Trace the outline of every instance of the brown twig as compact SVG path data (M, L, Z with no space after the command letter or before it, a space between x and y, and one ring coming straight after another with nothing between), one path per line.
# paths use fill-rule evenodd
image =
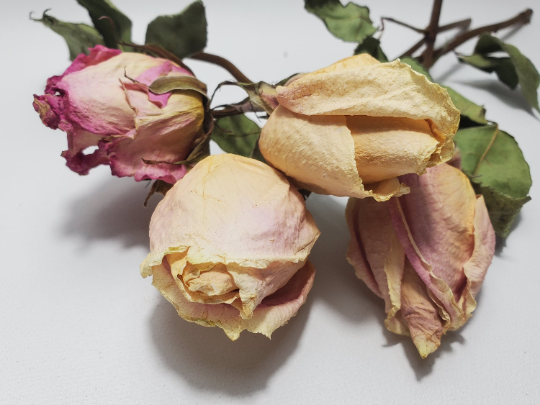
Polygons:
M466 29L471 25L472 20L470 18L447 24L439 27L437 32L439 33L447 31L456 28ZM426 38L425 36L415 44L401 55L400 54L400 58L410 56L424 45ZM428 30L423 30L426 32Z
M426 49L423 54L423 65L428 69L432 66L433 62L434 47L436 38L438 33L440 15L442 7L442 0L434 0L430 22L427 31L425 39Z
M244 75L236 66L226 59L219 56L202 52L200 52L188 57L192 59L199 60L218 65L227 70L234 78L240 82L245 83L254 83Z
M516 24L525 24L529 23L533 12L530 8L512 18L502 22L481 27L466 32L458 36L448 43L434 52L433 56L435 61L445 54L452 51L465 42L477 36L487 32L496 32L501 29L509 27Z
M468 19L461 20L456 22L447 24L439 27L438 29L438 33L444 32L455 28L468 29L472 21L469 17Z
M381 17L381 23L384 27L384 21L388 21L403 26L412 30L419 33L424 34L426 33L426 30L415 27L406 23L390 17Z

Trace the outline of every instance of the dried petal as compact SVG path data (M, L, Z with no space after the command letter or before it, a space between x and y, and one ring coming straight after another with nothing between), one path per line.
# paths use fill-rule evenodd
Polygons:
M200 162L179 182L170 190L154 212L150 227L151 252L141 266L141 275L146 276L165 266L172 275L178 290L186 301L210 306L227 305L234 308L235 318L252 319L265 298L288 285L291 279L306 263L307 257L318 236L319 232L300 195L279 172L258 161L235 155L224 154L210 156Z

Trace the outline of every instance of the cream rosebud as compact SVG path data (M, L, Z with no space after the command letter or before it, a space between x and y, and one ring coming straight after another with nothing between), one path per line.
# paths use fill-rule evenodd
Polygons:
M444 164L427 170L427 174L420 176L409 174L400 179L412 188L409 194L380 203L370 199L349 199L346 212L351 238L347 254L348 261L354 266L357 275L375 294L384 299L387 316L385 324L388 329L397 334L410 335L420 354L424 358L439 347L442 335L448 330L454 330L463 326L476 307L475 297L481 286L494 253L495 236L483 198L476 195L467 177L457 168Z
M148 86L159 77L170 76L193 76L190 72L166 60L137 53L123 52L98 45L90 50L90 55L80 54L62 75L49 78L44 95L34 97L34 107L39 114L44 124L54 129L59 128L67 133L69 149L62 153L68 167L78 174L85 175L93 168L101 164L109 165L113 175L121 177L129 176L138 181L149 179L162 180L172 184L183 176L187 170L183 165L160 164L146 164L144 160L154 161L177 162L185 159L193 148L195 140L202 135L204 111L201 95L193 91L179 91L158 95L150 92ZM91 154L84 153L88 147L98 147Z
M301 76L282 87L277 88L278 107L271 115L261 134L260 150L268 162L294 180L298 186L318 193L362 198L371 196L380 202L407 192L407 187L397 180L397 176L410 173L423 174L427 168L449 160L454 150L453 137L459 125L459 112L452 103L447 91L398 60L390 63L381 63L365 53L345 59L323 69Z
M306 259L319 235L319 231L301 196L278 171L256 160L229 154L209 156L200 162L181 180L175 184L158 205L152 217L150 228L151 251L141 266L142 277L153 275L153 284L175 307L182 318L206 326L220 326L232 340L236 340L243 329L270 337L273 331L287 322L304 302L313 282L315 269Z

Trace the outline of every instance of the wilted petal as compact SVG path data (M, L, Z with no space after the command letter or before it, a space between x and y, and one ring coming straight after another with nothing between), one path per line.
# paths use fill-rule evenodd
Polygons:
M441 338L445 330L441 319L438 312L438 307L430 298L425 285L418 276L408 260L406 260L401 287L401 310L399 316L408 327L410 335L422 358L425 358L439 347Z
M346 217L351 235L351 239L347 253L347 259L355 269L357 276L365 282L368 287L385 301L385 310L388 316L385 322L388 329L395 333L406 334L407 332L402 322L396 315L401 307L401 283L405 259L405 255L393 227L392 221L388 208L388 203L379 203L372 199L361 199L349 198L346 210Z
M362 59L371 60L369 55L355 57L359 60L356 65L353 59L339 62L335 65L304 76L285 87L278 87L278 100L281 105L296 113L304 115L364 115L376 117L398 117L416 120L427 120L430 124L434 136L438 142L439 161L449 160L452 152L451 139L457 130L459 122L459 112L452 103L447 91L438 85L430 82L424 75L415 72L407 65L397 60L390 63L361 63Z
M264 299L284 286L305 263L307 257L319 234L311 215L306 210L303 198L286 180L279 172L258 161L237 156L224 154L211 156L198 163L189 173L170 190L154 212L150 227L151 252L141 267L142 276L150 275L156 265L170 264L178 289L188 301L213 305L224 303L232 305L241 318L250 319ZM201 286L204 276L212 283L203 289L220 292L217 294L204 292Z
M431 169L424 176L408 175L402 178L411 188L411 193L390 203L390 209L399 238L412 265L430 292L431 297L440 306L448 328L456 329L462 326L467 319L462 307L458 304L467 282L463 267L472 255L474 244L474 219L476 204L476 198L468 179L460 170L448 165L441 165Z
M345 117L339 116L304 116L291 112L280 105L272 114L262 131L259 146L266 160L274 166L280 168L286 175L291 177L301 187L323 194L330 194L338 196L355 196L361 198L371 196L380 201L386 201L394 195L401 195L406 189L396 180L372 184L368 187L364 187L356 165L354 149L354 142Z
M347 125L351 132L354 141L356 165L360 176L364 183L374 183L390 178L410 173L423 174L428 166L431 158L437 147L437 140L431 136L431 130L426 120L413 120L406 118L355 116L347 116Z
M185 159L191 150L193 143L202 133L202 125L204 117L201 105L201 95L192 91L174 92L170 97L165 107L161 108L154 104L148 102L147 95L140 91L127 91L128 101L137 115L135 119L136 129L129 136L116 138L108 144L107 149L109 153L112 173L118 177L133 176L136 181L147 179L158 179L173 184L185 175L187 169L182 165L174 165L163 163L151 164L145 163L143 159L152 161L177 162Z

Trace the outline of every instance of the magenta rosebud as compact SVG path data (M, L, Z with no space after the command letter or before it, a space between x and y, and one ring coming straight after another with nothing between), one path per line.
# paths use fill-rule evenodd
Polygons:
M34 106L44 124L53 129L59 128L68 134L68 149L62 153L68 167L79 175L86 175L92 168L102 164L110 165L113 175L120 177L133 176L137 182L146 179L157 179L172 183L182 178L186 171L185 166L162 163L153 164L142 161L177 162L185 159L193 147L194 142L203 132L204 109L201 95L193 91L179 91L158 95L148 91L148 85L161 76L193 76L190 72L166 60L137 53L126 53L98 45L90 50L90 55L80 54L62 76L54 76L48 79L44 96L34 96ZM85 155L85 148L98 147L91 153Z

